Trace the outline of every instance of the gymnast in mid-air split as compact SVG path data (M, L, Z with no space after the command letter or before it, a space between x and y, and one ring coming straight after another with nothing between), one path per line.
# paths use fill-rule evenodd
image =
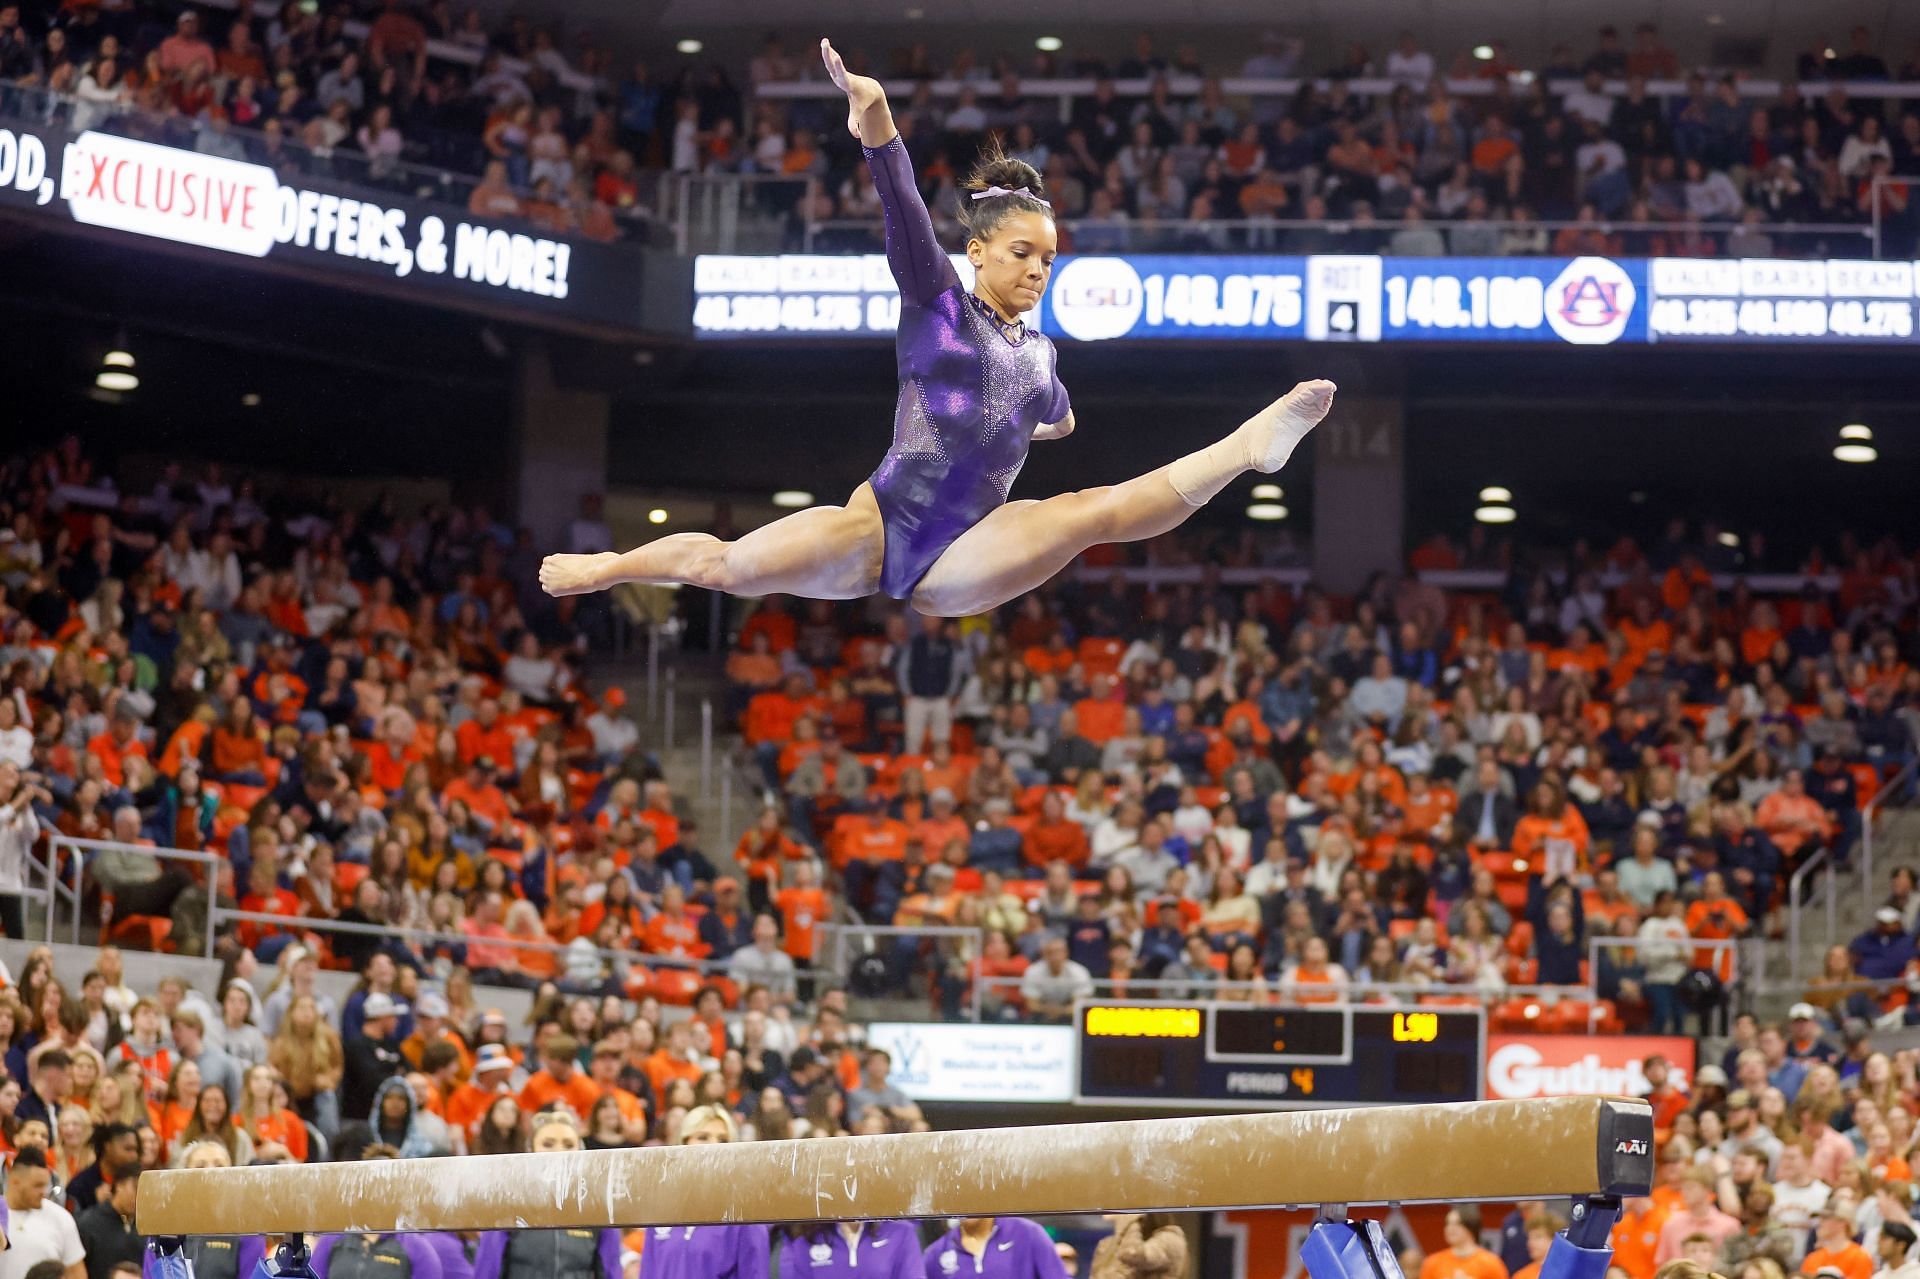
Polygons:
M892 445L878 468L845 504L798 511L729 543L699 532L669 535L624 553L547 556L540 569L541 585L551 595L582 594L628 583L691 585L747 596L783 593L822 599L852 599L880 590L925 614L956 617L981 613L1047 582L1090 546L1151 538L1175 528L1243 472L1276 472L1330 408L1335 386L1324 380L1303 382L1218 442L1135 479L1038 500L1007 501L1031 441L1065 439L1076 427L1051 341L1020 320L1040 303L1058 248L1053 216L1036 170L991 148L968 178L960 212L975 280L968 293L939 243L879 81L849 72L827 39L820 46L830 78L849 98L849 130L861 141L884 212L886 254L901 295L897 342L899 388Z

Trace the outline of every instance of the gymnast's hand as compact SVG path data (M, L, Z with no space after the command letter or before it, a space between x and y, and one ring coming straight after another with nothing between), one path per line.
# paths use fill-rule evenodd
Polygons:
M840 56L827 38L822 38L820 45L822 57L831 81L848 96L850 107L848 126L850 133L857 138L862 138L860 123L862 115L869 106L884 99L884 89L877 79L849 72Z
M1033 441L1046 441L1063 439L1072 434L1075 428L1075 418L1071 408L1066 417L1060 422L1049 424L1041 424L1036 427L1031 437Z

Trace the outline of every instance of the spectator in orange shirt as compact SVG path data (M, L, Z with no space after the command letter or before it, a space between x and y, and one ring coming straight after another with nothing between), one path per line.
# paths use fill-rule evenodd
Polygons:
M1080 736L1102 747L1123 731L1125 724L1126 704L1113 696L1113 680L1105 675L1095 675L1091 682L1089 696L1080 700L1073 707Z
M210 739L211 773L217 781L257 787L268 784L264 773L266 752L261 727L254 719L251 700L238 696L229 704L227 716L212 730Z
M1728 895L1724 878L1719 871L1710 871L1703 878L1701 896L1689 905L1685 920L1689 936L1698 941L1715 941L1744 936L1752 925L1749 916L1740 903ZM1731 973L1730 948L1696 948L1691 966L1717 972L1725 981Z
M476 1129L490 1106L501 1097L512 1097L509 1081L515 1065L505 1046L485 1043L476 1051L471 1081L455 1085L443 1102L444 1119L470 1142Z
M1512 841L1513 855L1527 860L1529 872L1549 884L1586 871L1590 836L1585 820L1553 778L1541 778L1529 796L1528 812L1516 823Z
M928 797L929 812L915 827L913 833L920 839L923 848L935 854L944 849L955 839L966 842L970 836L969 823L958 814L954 791L942 786L932 790Z
M1565 1227L1566 1221L1550 1213L1537 1213L1525 1219L1526 1245L1529 1260L1529 1264L1514 1272L1513 1279L1538 1279L1541 1266L1556 1234Z
M661 890L658 911L647 923L645 933L647 950L653 954L697 959L706 957L710 950L699 936L697 922L687 914L685 894L677 881L669 880Z
M1671 1066L1664 1054L1653 1054L1644 1059L1642 1067L1649 1089L1645 1099L1652 1108L1654 1125L1657 1132L1670 1131L1676 1118L1688 1108L1691 1099L1673 1083Z
M622 1050L614 1040L603 1039L593 1045L589 1067L589 1077L600 1093L601 1102L610 1098L620 1117L626 1142L631 1145L644 1145L648 1124L648 1112L646 1104L641 1098L619 1085L618 1078L621 1066Z
M676 1079L696 1083L705 1073L698 1054L693 1029L686 1020L669 1023L662 1032L662 1045L644 1061L643 1069L653 1089L656 1114L663 1106L668 1088Z
M797 624L787 609L786 597L774 593L763 598L754 612L741 627L741 641L743 646L749 646L755 637L764 635L771 650L777 654L791 651L797 643Z
M774 894L774 904L782 919L783 947L799 968L809 967L814 953L816 927L828 920L830 905L827 896L818 886L818 872L813 861L795 863L795 884Z
M807 861L809 854L805 848L786 834L777 809L763 808L755 826L742 834L733 855L746 880L749 908L754 911L764 910L772 903L774 894L778 891L788 865Z
M483 756L510 763L514 760L514 745L513 736L501 719L501 708L498 699L489 697L479 700L473 717L462 722L454 732L460 758L464 763L471 764Z
M1041 869L1055 861L1060 861L1076 872L1084 868L1092 855L1085 827L1066 816L1065 802L1058 791L1050 790L1043 796L1040 815L1028 829L1023 839L1023 857L1030 867Z
M128 757L150 758L148 747L138 736L139 721L130 709L120 705L113 711L107 730L93 737L87 744L87 752L101 760L105 780L116 788L125 786L124 760Z
M557 1103L564 1104L583 1120L603 1091L577 1064L579 1042L565 1033L551 1036L539 1051L540 1070L529 1076L517 1098L524 1113L537 1113Z
M784 679L778 656L774 655L768 635L762 630L748 636L743 636L743 646L728 656L725 669L728 685L725 713L729 723L737 722L755 696L778 689Z
M446 786L441 797L443 804L450 804L456 800L463 801L472 813L486 825L490 834L498 834L511 823L513 816L511 801L505 791L496 784L498 770L493 756L481 755L472 760L466 774Z
M1833 822L1825 807L1806 792L1804 771L1791 768L1783 775L1781 788L1762 798L1756 812L1755 823L1790 861L1798 861L1802 853L1824 845L1833 837Z
M1657 1266L1654 1260L1658 1246L1659 1234L1669 1214L1668 1210L1649 1197L1624 1200L1622 1214L1610 1234L1614 1253L1613 1264L1623 1270L1633 1279L1653 1279Z
M1446 1248L1427 1257L1420 1268L1419 1279L1508 1279L1507 1268L1496 1255L1480 1246L1479 1239L1482 1221L1479 1206L1472 1204L1458 1204L1448 1211L1443 1229Z
M844 891L848 903L870 920L885 921L892 918L905 884L904 860L908 833L904 824L890 817L882 806L876 805L867 813L867 819L847 832L844 852L847 860L842 870Z
M1860 1204L1850 1191L1836 1190L1823 1209L1816 1212L1814 1224L1815 1247L1806 1255L1799 1272L1813 1277L1828 1268L1835 1269L1847 1279L1872 1279L1874 1268L1873 1257L1852 1238L1854 1214Z
M241 911L295 917L301 913L299 900L292 892L280 887L277 881L277 863L273 857L263 856L255 859L249 867L249 892L239 903ZM249 921L236 924L236 937L251 951L267 938L291 934L291 930Z

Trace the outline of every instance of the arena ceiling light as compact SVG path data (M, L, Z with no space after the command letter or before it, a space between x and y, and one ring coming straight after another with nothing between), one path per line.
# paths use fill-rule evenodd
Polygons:
M814 495L808 491L793 489L776 491L771 499L774 506L785 509L803 509L814 504Z
M106 353L102 361L102 366L96 375L94 384L98 389L115 392L129 392L137 389L141 382L134 371L135 357L120 344Z
M1049 53L1058 52L1063 46L1063 41L1060 37L1051 35L1044 35L1036 39L1035 46L1039 51Z
M704 47L703 42L697 39L688 38L677 41L676 49L680 54L692 55L701 53Z
M241 396L241 403L244 407L253 408L257 407L262 403L262 398L257 392L248 392Z
M1474 517L1477 522L1488 524L1511 524L1517 517L1515 509L1511 506L1495 504L1484 504L1475 508Z
M1283 489L1279 484L1263 483L1253 487L1251 495L1254 500L1266 502L1279 501L1283 496Z
M1251 520L1267 522L1283 520L1288 516L1288 508L1281 504L1270 502L1256 502L1246 507L1246 515Z
M1861 464L1874 462L1878 456L1877 449L1872 443L1873 433L1870 427L1857 423L1843 426L1838 433L1842 442L1833 449L1833 457L1843 462Z
M1723 530L1718 534L1717 539L1720 545L1736 550L1740 545L1740 537L1732 531Z
M1474 59L1482 61L1491 61L1494 56L1494 48L1488 44L1481 44L1474 47L1472 52Z
M1508 488L1501 486L1488 486L1482 488L1479 493L1479 499L1482 503L1501 504L1513 502L1513 495Z
M669 512L663 508L652 508L646 516L649 523L657 525L666 523L669 518Z

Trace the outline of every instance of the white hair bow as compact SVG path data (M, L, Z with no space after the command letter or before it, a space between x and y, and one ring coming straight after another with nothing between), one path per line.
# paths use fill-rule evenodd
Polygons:
M971 193L970 198L975 201L1000 196L1022 196L1033 200L1050 209L1050 202L1033 194L1029 188L1024 186L1017 189L1009 189L995 185L984 190Z

